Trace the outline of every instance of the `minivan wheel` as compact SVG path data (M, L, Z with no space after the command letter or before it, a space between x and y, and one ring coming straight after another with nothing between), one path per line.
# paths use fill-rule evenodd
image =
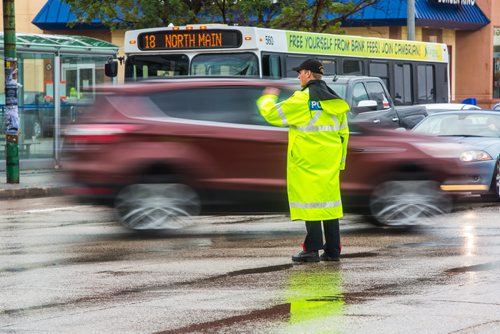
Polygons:
M451 199L440 191L438 182L425 180L398 180L384 182L377 187L370 198L370 210L373 217L378 225L390 227L410 227L423 224L426 218L451 211L452 203Z
M199 214L201 205L199 198L195 191L190 187L184 184L178 183L162 183L146 184L136 184L130 185L122 189L115 200L115 208L119 221L128 228L136 230L180 229L189 225L194 221L191 216Z

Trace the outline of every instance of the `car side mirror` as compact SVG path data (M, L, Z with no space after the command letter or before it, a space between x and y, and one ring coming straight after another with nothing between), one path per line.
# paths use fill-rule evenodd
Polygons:
M359 113L377 110L378 105L377 101L373 100L363 100L359 102L356 107L352 108L354 109L353 112L355 113Z
M117 76L118 70L118 62L115 60L111 59L106 62L105 65L105 75L112 78Z

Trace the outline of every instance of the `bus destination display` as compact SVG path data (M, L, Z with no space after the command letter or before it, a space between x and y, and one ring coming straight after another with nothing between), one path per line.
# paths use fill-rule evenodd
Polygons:
M164 31L158 31L147 33L143 33L138 36L138 46L140 50L163 50L186 49L199 49L222 48L236 48L241 46L242 42L242 37L241 32L232 30L188 30L178 31L166 30Z

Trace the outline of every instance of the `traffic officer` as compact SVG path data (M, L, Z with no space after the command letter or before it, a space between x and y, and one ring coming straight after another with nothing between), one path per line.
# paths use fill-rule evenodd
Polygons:
M340 192L339 174L345 167L349 131L347 121L348 104L343 100L321 80L324 68L321 62L315 59L308 59L296 68L302 89L286 100L278 103L279 88L267 87L257 102L261 115L271 124L283 127L289 127L287 162L287 188L291 220L305 220L306 234L303 244L303 250L291 258L295 262L339 261L341 249L339 223L338 218L343 217L343 211ZM317 252L321 249L325 250L320 256ZM323 244L322 221L325 239Z

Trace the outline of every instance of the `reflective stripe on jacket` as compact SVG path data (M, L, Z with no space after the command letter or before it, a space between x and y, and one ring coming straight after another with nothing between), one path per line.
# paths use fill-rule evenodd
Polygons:
M289 133L287 163L287 187L291 219L309 221L335 219L343 216L343 212L340 191L339 171L345 169L345 162L349 132L346 114L349 110L347 103L341 99L335 99L319 101L309 101L309 88L297 91L287 100L277 104L277 95L263 95L258 99L257 104L262 115L268 122L276 126L289 127Z

